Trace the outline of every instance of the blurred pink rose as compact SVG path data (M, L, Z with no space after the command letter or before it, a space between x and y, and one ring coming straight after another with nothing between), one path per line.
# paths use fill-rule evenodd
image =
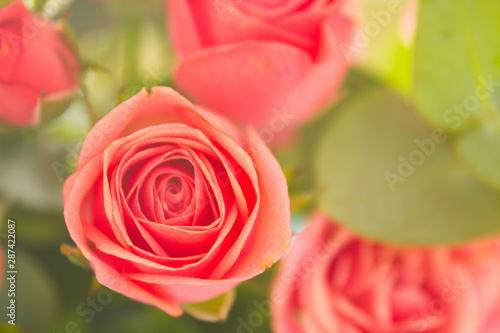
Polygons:
M15 126L27 126L37 124L40 119L42 102L54 102L64 99L76 92L78 86L76 77L81 71L77 58L65 37L60 26L38 15L29 13L22 1L17 1L4 8L0 9L0 120Z
M327 102L333 99L347 71L348 63L341 50L341 45L350 42L353 35L354 23L351 3L343 0L275 0L271 1L251 0L171 0L167 2L167 14L174 47L182 58L175 72L175 83L183 90L199 102L234 118L261 128L269 128L277 133L286 127L300 124L318 113Z
M251 128L243 133L225 119L206 110L194 106L172 89L165 87L153 87L151 94L144 90L115 108L94 126L83 143L76 173L66 181L64 189L66 223L71 236L93 268L100 283L133 299L156 306L175 317L182 314L181 303L194 303L208 300L261 273L279 259L289 246L291 238L289 200L285 176L275 158Z
M271 303L273 307L273 325L276 333L418 333L500 333L500 240L486 240L459 247L423 249L401 249L365 241L335 225L324 216L316 215L310 226L298 239L283 261L273 287Z

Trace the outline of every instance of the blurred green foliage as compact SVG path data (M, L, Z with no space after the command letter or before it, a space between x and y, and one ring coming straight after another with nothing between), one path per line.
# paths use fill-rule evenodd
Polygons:
M327 127L319 141L314 162L318 183L325 186L326 190L320 199L320 208L337 218L339 222L367 237L383 241L406 245L421 245L459 243L500 231L500 193L480 183L462 162L454 148L455 141L441 129L432 127L423 121L414 107L392 92L379 87L367 90L362 97L356 96L341 110L341 114Z
M492 41L497 39L500 28L500 2L487 0L482 1L466 0L456 1L423 0L420 7L419 22L415 43L414 66L414 92L419 110L426 119L434 125L450 131L463 132L473 127L493 123L500 127L500 46Z
M480 1L461 0L462 8L452 1L422 0L415 44L403 42L400 32L400 15L390 16L377 35L369 38L335 103L323 111L322 115L301 129L296 144L290 147L276 147L275 152L288 178L293 213L292 224L295 233L304 228L308 212L318 207L328 212L343 224L368 237L401 244L433 244L454 243L500 231L500 217L500 145L498 121L498 91L493 92L472 116L463 119L466 125L458 131L443 117L446 112L475 92L480 77L497 79L500 72L499 49L495 42L499 29L500 4L495 0ZM266 300L275 267L238 287L235 302L225 322L219 323L202 322L187 315L175 319L155 308L138 303L95 284L92 271L75 266L60 253L61 243L73 244L64 223L61 191L65 178L75 171L81 143L93 122L144 87L173 84L171 74L176 60L165 31L164 0L142 1L75 1L69 13L63 15L78 44L85 71L80 94L61 115L56 109L40 128L14 130L0 124L0 213L4 229L7 217L17 221L18 283L18 327L4 326L5 318L0 321L0 332L135 332L260 332L271 332ZM426 161L418 166L407 166L409 176L399 175L400 157L409 160L409 155L420 149ZM360 0L367 22L378 22L372 13L387 9L384 1ZM436 144L430 155L415 143L432 138L434 129L445 129L447 140ZM1 292L0 307L6 308L6 287ZM392 178L393 191L387 177L387 171L403 179ZM5 241L5 230L0 229L2 246ZM0 7L11 1L0 0ZM38 1L38 7L42 9L44 1Z

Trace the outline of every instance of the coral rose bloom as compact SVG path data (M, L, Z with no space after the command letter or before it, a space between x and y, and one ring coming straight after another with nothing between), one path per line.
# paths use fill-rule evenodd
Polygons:
M175 317L183 313L180 304L205 301L222 294L242 281L252 278L276 262L288 247L291 239L289 201L285 177L278 163L253 130L249 128L244 135L229 122L214 114L196 107L170 88L154 87L150 96L145 89L117 107L97 123L89 133L82 147L77 172L68 179L64 189L66 222L71 236L96 273L97 280L105 286L138 301L156 306Z
M319 215L314 218L311 226L300 236L290 252L284 259L274 286L272 302L273 306L273 323L276 333L496 333L500 331L500 239L485 240L459 247L418 249L399 249L362 240L345 230L335 225L325 217Z
M81 71L77 57L65 37L61 27L39 15L29 13L21 1L17 1L4 8L0 9L0 120L17 127L36 125L41 117L42 102L57 102L69 98L77 92L78 86L77 77Z
M335 94L347 71L348 62L341 49L351 42L355 24L352 16L353 6L345 0L276 0L272 1L252 0L168 0L167 10L169 29L175 49L182 58L175 73L175 81L179 88L201 103L241 121L263 128L273 127L273 131L302 123L315 115ZM282 123L274 124L277 117ZM287 114L279 116L278 112Z

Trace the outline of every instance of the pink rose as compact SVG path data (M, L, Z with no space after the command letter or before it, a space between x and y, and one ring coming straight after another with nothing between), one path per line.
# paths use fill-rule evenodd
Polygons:
M274 284L271 302L273 306L273 324L276 333L317 333L322 332L361 333L500 333L500 239L485 240L459 247L448 248L402 249L366 241L335 225L324 216L316 215L310 226L298 239L283 261Z
M64 189L66 222L71 236L93 268L100 283L135 300L156 306L175 317L182 314L181 303L195 303L213 298L260 273L277 261L288 247L291 239L289 201L285 177L278 163L253 129L248 129L244 134L226 120L208 111L194 106L170 88L154 87L150 95L145 89L113 110L96 124L88 134L81 150L77 172L68 179Z
M65 37L61 27L39 15L29 13L22 1L17 1L4 8L0 9L0 120L18 127L38 124L41 116L42 103L59 101L75 93L78 89L77 76L81 71L77 57Z
M253 0L171 0L166 3L171 36L175 49L182 58L175 72L175 83L199 102L234 118L261 128L269 128L277 133L285 127L300 124L318 113L325 104L333 98L347 71L348 64L342 50L352 39L354 27L354 20L349 12L353 8L345 0L275 0L271 1Z

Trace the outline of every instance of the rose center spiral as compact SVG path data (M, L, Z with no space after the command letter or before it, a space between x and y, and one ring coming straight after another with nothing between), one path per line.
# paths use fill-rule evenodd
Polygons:
M191 203L193 199L193 189L189 181L179 176L170 176L163 182L165 182L163 194L163 208L167 211L174 214L179 214L183 212L188 208Z

